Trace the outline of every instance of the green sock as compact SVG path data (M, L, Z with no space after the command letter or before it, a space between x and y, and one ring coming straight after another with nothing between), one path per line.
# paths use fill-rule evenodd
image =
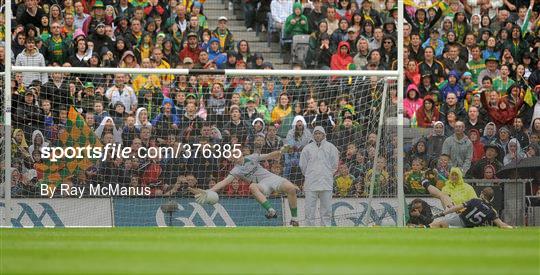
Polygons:
M271 207L272 209L272 207L269 201L268 200L263 203L261 203L261 206L268 211Z
M293 217L297 217L297 208L290 208L291 212L291 216Z

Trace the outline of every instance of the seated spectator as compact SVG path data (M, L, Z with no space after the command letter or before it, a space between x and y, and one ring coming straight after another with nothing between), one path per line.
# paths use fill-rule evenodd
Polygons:
M484 145L480 141L480 132L476 129L470 129L468 132L468 136L473 146L473 150L472 163L474 163L481 159L484 155L485 153L484 149Z
M424 180L424 174L421 169L422 169L422 160L418 159L414 159L412 162L411 169L404 174L405 182L404 186L406 194L424 194L427 192L422 185L422 181Z
M352 62L352 58L349 54L350 52L350 48L348 43L344 41L343 41L338 44L338 52L332 55L331 62L330 66L332 70L348 70L349 66Z
M486 166L491 166L495 168L495 171L498 171L503 165L498 159L501 153L500 147L494 142L484 146L485 153L482 158L474 163L471 168L467 173L467 178L474 178L479 179L483 177L483 173Z
M466 92L458 81L460 78L458 71L453 70L448 73L448 81L442 86L440 91L441 95L442 98L446 98L449 93L454 93L457 97L459 102L461 102L465 99L466 93Z
M455 205L459 205L469 200L477 197L476 193L471 185L467 184L464 180L462 170L458 167L453 167L450 171L449 178L445 185L441 191L449 196L452 200Z
M293 4L293 13L286 18L284 29L284 36L287 38L291 38L295 35L309 34L309 29L308 20L306 16L302 14L302 4L298 2Z
M438 158L442 151L442 145L447 137L445 134L445 130L444 123L440 121L436 121L433 125L433 128L427 140L428 145L427 149L428 153L431 157L432 158Z
M416 113L418 109L422 106L423 100L420 96L418 90L417 86L414 84L410 84L407 89L406 97L403 102L403 105L405 113L405 117L411 119L416 116Z
M440 114L438 108L435 103L431 95L426 95L423 100L422 104L416 111L416 118L418 127L427 128L434 127L435 123L439 121Z
M518 140L514 138L513 138L508 142L507 147L506 154L504 157L503 161L503 165L506 165L511 163L512 162L516 162L524 158L526 158L526 154L523 152Z

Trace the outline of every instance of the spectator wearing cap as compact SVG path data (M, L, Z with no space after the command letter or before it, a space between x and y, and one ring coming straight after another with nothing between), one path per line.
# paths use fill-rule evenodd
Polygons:
M104 101L104 97L100 95L96 95L94 90L95 88L94 84L91 82L86 82L83 86L83 90L78 91L77 96L75 102L78 107L82 108L84 114L85 112L91 111L94 106L94 103L98 101Z
M252 62L253 63L249 64L250 69L263 69L264 58L262 54L260 53L255 53L253 56Z
M229 51L234 49L234 38L232 32L228 29L227 25L228 19L224 16L220 16L218 19L218 25L214 31L212 32L212 36L216 37L219 41L221 51L224 53L229 52Z
M466 92L463 88L459 82L460 76L458 71L454 70L453 70L448 73L448 79L446 83L442 84L442 86L440 92L442 98L446 98L446 96L450 93L454 93L457 97L459 102L461 102L465 99L466 93Z
M439 38L439 31L435 29L431 29L430 31L429 38L421 45L424 49L428 47L429 46L433 48L435 52L434 52L436 57L439 58L443 55L443 52L445 44L443 40Z
M377 10L373 9L372 4L373 0L363 0L359 11L363 16L365 18L370 18L374 24L375 27L378 27L382 25L382 21L379 13Z
M36 105L37 96L36 96L34 88L29 88L24 94L22 104L18 104L15 115L15 128L20 128L24 130L24 133L28 134L41 127L43 124L41 111Z
M500 72L498 68L498 60L494 57L490 57L486 59L485 60L486 69L482 70L478 76L478 80L484 82L484 78L487 76L488 77L492 80L499 76Z
M35 46L35 42L33 38L30 37L25 40L25 48L21 53L16 56L15 65L18 66L33 66L42 67L46 66L45 59L43 55L39 52ZM22 79L25 86L27 86L31 84L33 80L39 80L43 83L48 83L48 77L47 73L33 72L22 72Z
M106 35L105 30L105 23L100 22L102 23L98 23L96 28L94 32L93 33L89 35L88 40L93 42L94 46L93 51L99 53L103 51L104 49L109 50L115 49L114 48L114 43L110 37Z
M89 35L96 31L99 23L105 23L105 12L104 14L105 7L102 1L98 0L97 0L92 7L92 12L93 14L87 18L83 25L83 30L85 34Z
M179 53L180 60L184 60L187 57L191 58L191 60L198 60L199 54L200 53L199 42L197 33L191 32L187 35L187 46Z

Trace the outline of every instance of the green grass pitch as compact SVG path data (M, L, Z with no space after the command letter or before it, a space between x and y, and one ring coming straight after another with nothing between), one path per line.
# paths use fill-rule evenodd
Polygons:
M0 229L1 245L1 274L30 273L34 274L113 273L167 273L182 274L206 273L253 274L257 273L278 274L302 274L309 273L334 274L540 274L540 228L523 228L511 230L503 230L494 228L458 229L439 229L389 228L375 227L371 228L142 228L36 229Z

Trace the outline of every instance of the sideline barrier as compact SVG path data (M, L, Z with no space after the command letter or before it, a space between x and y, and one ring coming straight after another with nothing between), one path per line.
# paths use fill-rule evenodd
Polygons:
M113 222L111 198L86 198L82 199L72 198L59 198L55 199L41 198L33 198L31 199L12 199L11 202L13 215L10 223L12 227L113 227ZM4 218L5 205L3 200L0 200L0 216Z

